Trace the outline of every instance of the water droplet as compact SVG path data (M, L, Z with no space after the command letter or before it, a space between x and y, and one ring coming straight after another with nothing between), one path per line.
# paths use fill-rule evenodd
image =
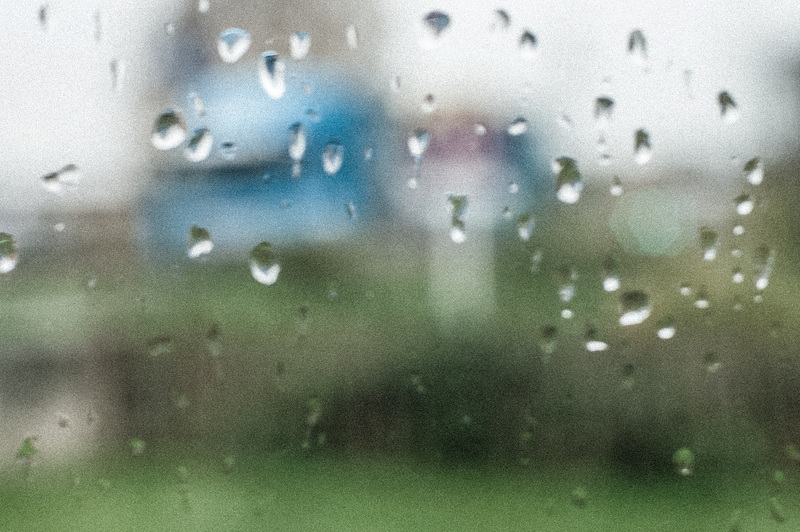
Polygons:
M210 0L198 0L197 8L200 13L206 13L209 11L210 7Z
M57 415L58 420L57 421L58 426L61 428L69 428L71 424L71 420L69 416L63 412L59 412Z
M635 369L634 365L630 363L627 363L622 366L621 370L622 380L622 387L628 390L632 389L635 384L635 379L634 377Z
M694 306L699 309L704 310L710 308L710 301L707 294L707 289L703 286L701 286L697 293L696 298L694 302Z
M542 352L545 357L545 361L547 361L547 356L551 355L555 350L558 331L555 326L546 326L541 329L539 346Z
M584 486L578 486L572 491L570 496L573 504L578 507L585 507L588 501L588 492Z
M43 32L47 30L48 22L48 12L49 8L47 4L42 4L39 9L38 14L38 18L40 26Z
M700 230L700 243L704 261L714 261L717 255L718 245L718 237L717 232L707 227L702 227Z
M487 129L484 125L479 123L480 124L475 124L474 131L477 136L483 136L487 133Z
M774 496L769 498L768 504L771 515L776 522L783 523L786 519L786 515L784 507L776 496Z
M427 129L422 128L418 128L408 137L407 142L408 149L412 157L418 159L422 157L427 149L430 141L430 135Z
M54 224L53 229L57 232L62 232L65 230L66 226L63 222L59 222L59 223Z
M158 358L172 353L174 348L171 337L167 336L159 336L149 340L147 343L148 355L152 358Z
M514 194L518 193L519 189L519 187L518 183L514 181L509 184L508 190L510 194Z
M441 35L449 26L450 22L450 18L447 14L437 11L431 11L423 19L423 27L428 37L434 40L438 39Z
M369 147L368 147L364 149L363 156L365 161L371 161L374 155L374 151L373 148Z
M507 133L511 136L518 136L524 133L528 130L529 124L527 120L522 117L518 117L511 122L507 129Z
M121 60L114 58L109 63L109 70L111 78L111 86L113 90L117 90L121 88L123 82L125 71L125 63Z
M603 278L602 283L604 291L609 292L613 292L619 289L621 285L621 282L617 270L616 262L611 256L604 258L603 265Z
M598 333L595 327L589 326L586 331L585 336L585 347L587 351L592 352L599 352L604 351L608 349L608 343L601 341L598 337Z
M764 166L759 157L755 157L746 162L743 168L747 181L752 185L756 186L762 183L764 175Z
M556 273L556 278L559 288L559 299L564 303L569 303L574 297L576 289L575 282L577 279L577 273L571 268L567 266L562 266Z
M167 36L171 36L175 34L176 28L176 26L174 22L168 22L164 24L164 31Z
M200 129L196 129L189 140L184 152L186 159L193 162L200 162L208 158L211 152L213 145L213 137L210 131L205 128Z
M436 108L435 98L433 94L427 94L423 99L421 104L421 108L424 113L429 114L433 112Z
M490 27L491 31L505 31L510 26L511 20L510 16L508 12L502 9L495 9L492 14L492 21Z
M572 120L566 113L561 113L558 117L557 121L560 126L564 129L568 131L572 130L573 126Z
M561 310L561 317L564 319L572 319L574 315L574 313L570 308L566 308Z
M357 216L357 212L355 204L352 202L348 202L345 206L346 211L350 220L355 220Z
M448 209L451 215L451 227L450 234L451 240L455 243L463 243L466 239L465 224L463 218L466 213L467 207L467 195L449 195L447 199Z
M520 239L524 242L526 242L530 240L533 230L535 226L535 219L530 213L526 213L519 216L516 223L517 233Z
M337 173L342 166L344 157L344 147L337 141L332 139L328 142L323 151L322 157L323 169L329 175L333 175Z
M704 355L704 365L707 372L711 374L716 373L721 369L722 365L716 353L712 352L709 352Z
M673 462L677 468L680 475L687 476L692 475L694 468L694 454L689 448L683 447L676 451L673 456Z
M253 277L259 283L269 286L274 284L277 280L281 267L277 262L271 248L271 245L267 242L262 242L253 248L250 254L250 270Z
M251 37L248 32L240 28L228 28L220 33L217 42L217 46L218 52L223 61L227 63L234 63L240 59L249 49L251 44Z
M733 271L732 277L732 281L737 284L742 283L744 280L744 276L740 268L735 268Z
M541 249L537 249L532 252L531 257L531 264L530 269L533 274L539 272L543 258L543 253Z
M606 128L611 120L614 107L614 101L608 97L604 96L596 98L594 114L596 127L599 129Z
M740 258L742 255L741 249L735 248L731 250L731 256L735 258Z
M305 130L301 122L297 122L290 126L289 154L291 159L296 163L298 163L303 160L307 145L307 138Z
M134 438L129 440L128 445L131 455L135 457L140 456L144 453L145 448L145 444L144 440L138 438Z
M623 189L621 181L618 176L614 176L612 180L611 185L609 191L611 195L619 197L623 193Z
M682 284L679 290L681 295L683 296L687 296L691 295L692 291L690 285L686 284Z
M81 178L81 174L77 166L73 164L68 164L59 170L48 174L42 177L42 182L45 189L56 194L60 194L67 190L75 188L79 185Z
M290 54L293 59L298 61L304 59L310 50L311 40L310 34L304 31L299 31L290 35Z
M744 234L745 230L744 226L740 225L735 225L737 226L734 226L732 231L735 236L740 236Z
M400 92L402 84L401 83L401 77L399 76L395 76L391 78L390 83L390 87L393 92Z
M648 132L644 129L640 129L635 132L634 139L634 159L637 164L643 165L650 161L652 157L652 149Z
M205 116L205 112L204 103L200 96L195 92L190 92L187 96L190 105L194 111L195 115L199 117Z
M220 154L227 160L234 160L236 156L238 151L238 147L234 142L230 141L223 141L220 145Z
M235 457L231 455L226 455L223 460L223 469L226 474L232 472L236 462Z
M181 112L169 109L164 112L156 119L153 130L151 141L154 147L160 150L170 150L179 146L185 139L187 132L186 125Z
M676 332L676 328L672 317L666 317L659 321L657 327L657 337L663 340L667 340L671 339L675 336Z
M346 38L347 44L349 49L353 50L357 49L359 42L359 38L357 28L353 25L349 25L346 30Z
M642 31L637 29L637 30L632 31L629 37L627 49L629 54L636 63L643 64L647 62L647 46L646 39Z
M525 30L519 39L518 43L522 56L526 59L531 59L535 57L537 52L537 40L535 36L532 32Z
M762 291L768 286L773 266L775 254L773 250L766 246L759 246L756 251L754 259L755 281L755 286L757 290Z
M187 249L188 258L196 259L208 254L212 251L214 245L208 230L197 226L192 226L189 231L189 235Z
M651 310L648 295L641 291L629 291L621 294L619 301L620 314L619 323L623 326L636 325L645 321L650 316Z
M575 204L579 199L583 186L580 173L577 167L577 162L573 159L569 157L559 157L551 163L553 173L556 174L556 196L558 200L568 204Z
M275 51L267 51L262 54L258 69L260 82L263 89L271 99L280 99L284 94L286 89L285 76L285 64Z
M720 108L720 117L727 123L733 123L737 121L739 117L739 111L737 105L730 94L726 91L721 91L718 96L718 101Z
M735 198L736 210L737 214L744 216L750 214L754 207L754 202L749 195L743 194Z

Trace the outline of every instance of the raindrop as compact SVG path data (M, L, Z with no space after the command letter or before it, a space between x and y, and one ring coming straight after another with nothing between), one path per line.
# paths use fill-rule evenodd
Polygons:
M193 226L189 229L189 233L187 249L187 254L189 258L196 259L208 254L212 251L214 245L208 230L197 226Z
M755 277L755 286L757 290L762 291L768 286L769 281L772 271L774 260L774 250L772 250L766 246L760 246L756 249L753 265L754 263Z
M518 237L524 242L527 242L531 238L532 232L535 226L535 219L530 213L526 213L519 216L516 223Z
M113 90L117 90L122 87L122 82L124 77L125 69L125 64L123 61L116 59L112 59L109 63L109 70L111 78L111 86Z
M759 157L755 157L746 162L743 168L747 181L752 185L756 186L762 183L764 175L764 167Z
M344 155L344 147L337 141L332 139L327 144L323 150L322 156L323 170L329 175L335 175L340 169L342 167Z
M585 336L585 347L587 351L592 352L598 352L607 350L608 346L606 342L601 341L598 337L598 333L595 327L589 326L587 329Z
M450 18L447 14L437 11L431 11L423 19L423 28L430 38L434 39L438 39L441 35L449 26L450 22Z
M371 161L374 155L374 151L373 148L369 147L368 147L364 149L363 156L365 161Z
M69 164L56 171L48 174L42 177L42 181L44 188L50 192L57 194L61 194L66 190L77 187L80 182L81 174L77 166L73 164Z
M573 269L567 266L562 266L556 273L556 278L558 285L559 299L564 303L569 303L574 297L576 289L575 282L577 279L577 274Z
M635 383L634 372L635 374L635 369L634 365L630 363L627 363L622 366L621 375L622 373L622 387L628 390L632 389Z
M262 242L253 248L250 254L250 271L255 280L260 283L268 286L272 285L276 282L281 269L279 264L276 261L269 242Z
M210 0L198 0L198 11L201 13L206 13L209 11L210 7Z
M213 145L213 137L210 131L206 128L201 128L194 131L185 148L184 154L187 159L192 162L200 162L208 158L211 152Z
M60 428L68 428L71 424L71 420L69 416L67 414L63 413L58 413L57 415L58 419L57 423Z
M657 325L657 337L663 340L668 340L673 338L676 333L676 329L674 321L672 317L666 317L659 321Z
M275 51L267 51L262 54L258 69L260 82L263 89L271 99L280 99L284 94L286 89L285 76L285 64Z
M407 142L408 149L412 157L416 159L422 158L430 142L430 134L427 129L422 128L418 128L408 137Z
M346 38L347 44L349 49L353 50L357 49L359 42L359 38L357 28L353 25L349 25L346 30Z
M394 76L390 81L390 87L393 92L400 92L401 88L401 80L400 76Z
M435 98L433 94L427 94L423 99L421 104L421 108L424 113L429 114L433 112L436 108Z
M38 14L38 18L40 26L43 32L47 30L48 22L48 14L49 8L47 4L42 4L39 9Z
M527 120L522 117L518 117L511 122L507 129L507 133L511 136L518 136L524 133L528 130L529 124Z
M172 353L174 348L171 337L167 336L159 336L149 340L147 343L148 355L152 358L158 358Z
M144 440L138 438L134 438L128 441L128 445L131 455L135 457L140 456L144 453L145 448L145 444Z
M575 204L579 199L583 186L580 173L577 167L577 162L573 159L569 157L559 157L551 163L553 173L556 174L556 196L558 200L568 204Z
M588 492L584 486L578 486L572 491L570 496L572 503L576 506L581 508L586 506L588 499Z
M732 277L732 281L737 284L742 283L744 280L744 276L740 268L735 268L733 271Z
M694 302L694 306L699 309L704 310L710 308L710 301L708 297L706 287L701 286L697 293L696 298Z
M348 202L345 206L346 211L349 219L351 220L355 220L357 216L357 212L355 204L352 202Z
M232 472L236 461L234 455L226 455L223 460L223 469L226 474Z
M609 292L613 292L619 289L621 284L617 269L616 261L611 256L604 258L603 265L603 278L602 283L604 291Z
M519 189L519 186L517 182L511 182L509 185L508 190L510 194L514 194L518 193Z
M744 216L750 214L754 207L754 202L749 195L743 194L734 199L736 206L736 210L737 214Z
M305 153L307 145L307 139L305 130L301 122L295 122L290 128L289 148L288 149L290 157L293 161L292 175L296 177L300 174L301 166L301 162Z
M519 39L518 43L522 56L526 59L531 59L536 56L537 48L537 40L535 36L532 32L525 30Z
M694 465L694 454L689 448L683 447L674 452L673 458L673 462L676 466L680 474L687 477L693 473Z
M652 157L652 149L648 132L643 129L638 129L634 135L634 159L637 164L643 165L650 161Z
M484 124L475 124L474 131L477 136L483 136L487 133L487 129Z
M730 94L726 91L721 91L718 96L718 101L720 108L720 117L727 123L733 123L737 121L739 117L739 111L737 105Z
M304 59L310 50L311 40L310 34L304 31L299 31L290 35L290 54L293 59L298 61Z
M205 112L204 103L200 96L196 92L192 92L187 95L189 103L197 117L205 116Z
M692 291L690 285L686 284L682 284L679 290L681 295L684 296L688 296L690 295Z
M237 145L231 141L225 141L220 144L220 152L223 157L227 160L231 160L235 159L238 149Z
M704 355L704 365L706 370L709 374L716 373L720 370L722 365L716 353L712 352L709 352Z
M700 230L700 243L704 261L714 261L717 255L718 245L718 237L717 232L707 227L702 227Z
M771 515L775 521L781 523L785 521L786 519L785 509L777 497L774 496L769 499L768 504Z
M641 291L629 291L621 294L619 301L620 315L619 322L621 326L635 325L639 324L646 320L650 315L651 309L648 295Z
M451 227L450 234L451 240L455 243L463 243L466 239L465 224L463 218L466 213L467 205L467 195L449 195L447 199L448 209L451 215Z
M160 150L170 150L179 146L184 140L187 133L187 129L182 114L178 111L169 109L165 111L156 119L153 130L151 141L154 147Z
M614 101L610 98L605 96L596 98L594 114L596 127L600 129L607 127L611 119L614 106Z
M574 315L574 312L570 309L566 308L561 310L561 317L564 319L572 319Z
M532 252L531 257L531 264L530 269L532 273L537 273L541 269L541 265L543 258L543 253L541 249L537 249Z
M644 64L647 59L647 45L645 37L642 31L638 29L631 32L628 40L628 44L627 48L630 55L637 63Z
M167 36L171 36L175 34L176 28L175 23L172 22L168 22L164 24L164 29L165 33Z
M497 9L493 11L492 17L492 21L490 27L491 31L505 31L510 26L511 20L510 16L508 12L502 9Z
M745 231L744 226L740 225L735 225L737 226L734 226L732 231L735 236L739 236L743 235Z
M217 43L218 52L223 61L227 63L234 63L240 59L248 50L251 44L251 37L248 32L240 28L228 28L220 33Z
M611 185L609 190L611 195L616 196L620 196L623 192L622 184L620 179L617 175L612 180Z
M546 326L541 329L539 346L542 352L545 357L545 361L547 361L547 357L552 354L555 350L558 331L555 326Z

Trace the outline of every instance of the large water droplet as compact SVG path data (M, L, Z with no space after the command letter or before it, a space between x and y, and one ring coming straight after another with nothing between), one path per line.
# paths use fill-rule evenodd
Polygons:
M735 198L736 207L736 213L743 216L751 213L754 207L754 202L749 195L743 194Z
M522 117L518 117L511 122L507 129L507 133L511 136L518 136L524 133L528 130L529 125L528 120Z
M502 9L495 9L492 14L492 21L490 27L491 31L505 31L509 27L511 22L511 18L508 12Z
M556 196L558 200L568 204L575 204L579 199L583 186L580 173L577 167L577 162L573 159L569 157L559 157L554 160L551 165L553 173L556 174Z
M623 326L636 325L641 323L647 319L650 315L651 309L648 295L641 291L629 291L621 294L619 301L620 314L619 323Z
M516 223L517 233L520 239L525 242L529 241L531 237L533 230L535 226L535 219L530 213L526 213L519 216Z
M178 147L185 139L187 132L186 125L181 112L170 109L164 112L156 119L153 130L151 141L154 147L160 150L169 150Z
M694 306L699 309L704 310L710 308L710 300L708 296L707 289L705 286L702 286L698 289L694 303Z
M19 255L17 251L15 242L12 235L5 233L0 233L0 274L8 273L15 269L19 260Z
M596 98L594 115L597 128L605 128L611 120L614 107L614 101L608 97L604 96Z
M451 215L451 227L450 234L451 240L455 243L463 243L466 239L465 224L463 218L466 213L467 207L467 195L449 195L447 199L448 209Z
M450 18L447 14L437 11L431 11L423 19L423 27L428 35L434 39L439 38L444 31L449 27L450 22Z
M268 242L262 242L253 248L250 254L250 268L251 274L256 281L267 286L272 285L277 281L281 267L277 262Z
M727 91L721 91L718 96L718 101L720 109L720 116L726 123L733 123L737 121L739 117L739 111L736 103Z
M634 159L637 164L642 165L650 161L652 157L652 149L649 134L645 129L640 129L635 132L634 139Z
M585 335L585 347L587 351L592 352L599 352L604 351L608 349L608 344L600 339L598 332L596 328L592 326L588 326Z
M760 246L756 249L753 265L754 263L755 277L755 286L757 290L762 291L768 286L770 277L772 272L775 254L773 250L766 246Z
M248 32L240 28L228 28L220 33L217 43L218 52L223 61L227 63L234 63L240 59L248 50L251 44L251 37Z
M195 130L187 144L184 154L189 161L196 162L200 162L208 158L211 152L213 145L213 136L209 130L205 128Z
M343 146L337 140L330 140L323 150L322 158L323 168L328 175L334 175L339 171L343 164L344 152Z
M260 82L263 89L270 98L277 99L281 98L284 94L286 89L285 76L285 64L276 52L272 51L262 53L259 63L258 69Z
M189 231L189 235L187 247L187 253L189 258L195 259L208 254L213 250L213 242L209 232L207 229L196 226L192 226Z
M764 175L764 167L759 157L755 157L746 162L743 168L746 178L751 185L758 185L762 183Z
M700 230L700 242L703 255L703 260L708 261L712 261L717 257L718 243L718 237L717 232L707 227L702 227Z
M532 32L525 30L519 39L518 43L522 56L526 59L533 59L537 54L538 47L537 44L537 40L535 36Z
M646 39L642 31L637 29L637 30L632 31L629 37L627 46L628 52L634 61L640 64L644 64L647 59L647 46Z
M304 31L299 31L290 35L290 54L293 59L298 61L304 59L307 55L310 49L311 41L311 35Z
M674 320L671 316L668 316L659 321L657 325L657 335L659 339L666 340L671 339L675 336L676 332L676 328Z
M59 170L48 174L42 177L42 183L45 189L53 193L60 194L66 190L74 188L78 186L81 178L81 174L77 166L73 164L68 164Z

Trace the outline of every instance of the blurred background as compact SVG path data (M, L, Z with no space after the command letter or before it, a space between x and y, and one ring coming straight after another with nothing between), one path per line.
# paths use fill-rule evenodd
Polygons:
M64 468L95 457L198 448L214 457L262 456L408 457L422 464L523 468L585 460L640 479L708 471L789 471L800 458L800 365L796 357L800 247L797 236L800 12L792 2L706 2L690 10L679 2L463 3L384 0L368 4L199 0L121 2L49 0L0 7L9 30L3 33L0 145L5 146L0 182L0 284L3 340L0 344L0 462L10 476L35 463ZM689 448L692 464L674 458ZM800 506L795 493L780 504Z

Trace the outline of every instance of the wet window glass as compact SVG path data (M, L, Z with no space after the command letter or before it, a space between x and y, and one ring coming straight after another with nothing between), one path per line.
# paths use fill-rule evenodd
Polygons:
M778 530L800 522L800 373L798 126L800 118L800 11L793 2L542 2L342 2L235 0L27 1L2 6L2 171L0 175L0 467L3 529L16 530L664 530Z

